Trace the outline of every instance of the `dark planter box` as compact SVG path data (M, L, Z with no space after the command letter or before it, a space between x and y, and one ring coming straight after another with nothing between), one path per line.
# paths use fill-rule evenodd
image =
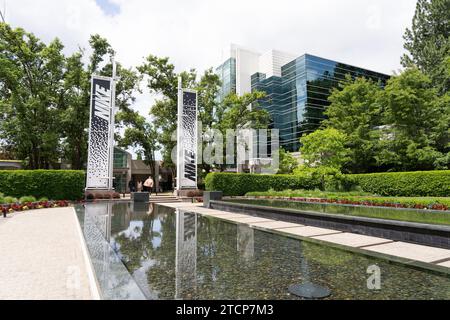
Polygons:
M204 207L209 208L210 206L210 201L217 200L215 201L219 201L222 200L223 192L221 191L204 191L203 196L203 205Z
M131 200L135 202L149 202L149 192L132 192L131 195Z

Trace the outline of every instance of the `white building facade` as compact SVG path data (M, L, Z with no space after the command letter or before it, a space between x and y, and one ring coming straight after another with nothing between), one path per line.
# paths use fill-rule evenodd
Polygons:
M222 100L230 93L234 93L240 96L252 92L252 75L259 73L265 74L268 77L276 76L281 77L281 67L287 63L295 59L295 55L276 50L272 50L262 53L235 44L231 44L222 50L222 59L223 63L215 70L223 83L217 99ZM253 131L241 132L241 136L238 137L238 141L245 143L248 149L248 153L246 153L244 161L238 155L238 160L237 171L241 173L244 169L240 162L244 162L248 165L252 163L257 163L261 155L258 152L258 140Z
M227 95L231 93L235 93L240 96L251 91L251 77L256 73L262 73L267 75L267 77L276 76L281 76L281 67L287 63L295 59L295 55L280 51L272 50L262 53L235 44L231 44L222 50L222 59L223 63L215 70L222 82L222 89L219 98L222 99Z

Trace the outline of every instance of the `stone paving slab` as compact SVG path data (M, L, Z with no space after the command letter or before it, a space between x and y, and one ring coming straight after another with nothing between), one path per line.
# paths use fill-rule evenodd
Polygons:
M321 236L316 236L313 238L325 241L352 247L361 247L374 245L388 243L393 242L393 240L388 240L388 239L369 236L362 235L351 233L338 233L336 234L327 235Z
M302 226L300 227L284 229L279 229L279 231L286 233L300 236L309 237L317 236L334 234L339 233L343 233L340 231L334 230L315 227L307 226Z
M255 223L268 222L272 222L272 220L263 218L255 217L248 217L250 216L244 217L230 217L221 215L220 218L235 222L247 224Z
M183 202L165 202L160 204L162 204L162 205L173 208L186 208L186 210L193 207L198 207L198 205L197 203Z
M394 242L391 243L366 247L364 249L380 253L402 257L408 259L430 263L441 260L449 258L450 260L450 250L426 246L402 242Z
M16 215L0 225L0 299L28 299L32 300L41 299L93 299L88 274L89 261L85 260L78 222L73 208L61 208L31 210Z
M440 266L442 266L450 268L450 260L448 261L447 261L437 264Z
M280 229L297 227L300 225L298 224L280 221L271 220L273 221L264 222L260 222L250 223L251 226L260 227L266 229Z
M216 213L203 213L203 215L215 217L218 217L224 219L244 218L249 218L247 217L249 216L240 214L226 213L227 214L220 213L214 214Z
M203 211L197 211L196 209L195 213L198 213L202 215L207 216L220 217L229 216L230 214L231 213L216 212L218 213Z

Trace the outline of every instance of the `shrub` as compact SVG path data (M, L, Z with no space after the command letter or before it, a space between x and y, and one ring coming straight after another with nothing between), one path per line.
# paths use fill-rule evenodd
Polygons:
M205 183L203 182L198 182L197 184L197 188L200 190L205 190Z
M271 189L278 191L289 189L307 189L312 190L320 187L320 181L315 180L311 175L267 175L247 174L225 173L209 173L205 180L206 190L211 191L222 191L225 196L240 196L244 195L248 192L255 191L267 191Z
M294 175L301 176L309 178L315 181L319 184L319 188L322 190L327 190L334 191L342 189L340 181L343 176L340 171L341 170L331 167L321 166L314 168L303 166L301 166L294 170Z
M86 195L86 199L91 200L95 199L95 195L91 193L89 193Z
M18 199L10 196L5 197L3 199L3 203L7 204L11 204L19 202L18 201Z
M36 202L36 198L32 196L24 196L19 199L19 202L23 204L26 203L32 202Z
M120 193L116 192L114 193L113 194L113 198L116 199L120 199L121 195L120 197Z
M450 196L450 170L444 171L407 172L389 173L362 174L356 175L345 175L348 177L355 180L362 189L363 191L385 196L399 196L412 197L423 196L446 197Z
M194 197L199 197L203 196L203 190L196 190L194 191L195 190L187 192L187 197L193 198Z
M15 197L22 197L24 194L33 196L37 198L45 197L55 200L77 200L83 198L83 194L85 183L85 175L83 171L65 170L0 170L0 192Z

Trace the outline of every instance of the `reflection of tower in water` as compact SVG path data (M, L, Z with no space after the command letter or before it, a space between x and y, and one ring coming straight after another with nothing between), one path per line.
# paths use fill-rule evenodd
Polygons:
M184 212L177 209L176 212L176 246L175 269L175 299L181 299L184 291L195 290L196 284L197 242L197 214Z
M247 260L251 260L253 258L254 254L254 229L253 229L246 225L237 225L237 250L243 258Z
M325 298L331 295L331 291L327 288L313 283L311 281L310 272L309 268L308 263L304 254L304 248L303 242L300 242L300 269L302 277L303 282L300 284L295 284L291 285L288 289L291 294L307 299L318 299Z
M97 203L90 203L85 206L84 229L84 233L90 254L95 267L103 269L96 274L100 274L99 282L105 285L109 283L111 279L108 279L110 273L109 270L109 244L111 233L111 222L113 202L101 202Z

